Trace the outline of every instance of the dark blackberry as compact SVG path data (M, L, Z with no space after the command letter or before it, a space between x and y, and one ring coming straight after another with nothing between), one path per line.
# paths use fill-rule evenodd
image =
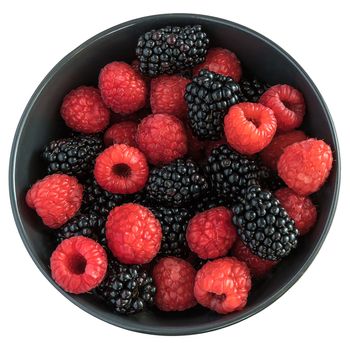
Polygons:
M260 97L269 87L269 85L254 78L255 79L242 79L239 83L240 88L240 92L239 97L241 102L258 102L258 101Z
M192 205L192 210L196 213L202 212L216 207L223 206L227 206L227 199L219 195L216 192L212 191L206 194L196 202Z
M155 168L151 170L146 190L149 199L166 206L177 207L183 207L206 193L209 186L206 178L199 167L190 159L178 159L173 162L160 168Z
M174 26L169 26L159 29L154 29L145 33L139 37L136 49L136 54L140 62L139 68L141 73L153 77L163 74L173 74L180 71L185 70L203 62L208 49L209 41L206 33L202 31L201 25L189 26L184 27Z
M187 208L170 208L160 206L156 207L148 207L153 213L160 223L162 228L162 241L160 250L158 254L160 256L174 256L178 257L183 258L187 257L189 253L189 249L187 245L186 236L186 229L189 221L193 215L191 211Z
M185 100L187 101L189 111L188 115L192 132L200 139L217 140L221 138L223 134L223 120L228 111L229 107L239 102L239 86L232 78L219 74L214 73L207 70L201 70L198 76L194 77L191 83L186 86Z
M227 145L222 145L214 149L213 149L207 161L206 172L210 178L213 189L221 196L230 199L235 200L250 186L258 183L258 167L255 161L245 156L240 154L233 150Z
M76 176L83 176L89 173L93 169L96 157L103 150L103 143L101 137L93 135L80 135L74 137L55 140L50 142L45 148L43 154L43 159L48 165L47 171L50 174L58 172Z
M133 314L142 311L145 307L153 304L156 290L152 277L139 265L123 265L113 260L109 262L109 266L106 277L98 287L97 286L96 292L113 311L124 314Z
M103 189L97 184L96 180L92 178L88 178L84 185L84 189L82 209L83 212L92 212L96 213L100 217L107 218L108 214L114 207L122 204L128 202L132 201L133 196L127 195L113 194Z
M281 188L286 186L282 179L279 177L277 173L267 167L263 165L259 165L258 175L260 184L263 189L267 189L273 192Z
M83 236L94 239L94 240L98 240L99 236L100 229L98 216L94 213L87 214L79 214L75 216L71 219L65 224L56 231L57 242L60 243L65 239L75 236Z
M299 232L295 227L294 222L289 216L278 200L268 190L262 190L260 186L250 186L246 192L240 203L233 206L233 224L236 225L238 234L241 238L249 247L253 253L264 259L273 260L278 260L288 255L297 245L297 239Z

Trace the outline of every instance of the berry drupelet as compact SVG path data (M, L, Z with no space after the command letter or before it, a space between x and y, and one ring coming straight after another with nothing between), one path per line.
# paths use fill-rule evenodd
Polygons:
M154 29L145 33L139 37L136 49L136 54L140 62L139 69L141 73L153 77L163 74L172 74L193 67L198 64L203 62L206 54L209 43L207 36L200 25L188 26L183 27L175 26L169 26L159 29Z
M133 314L142 311L146 305L151 306L154 301L154 297L156 290L151 276L139 265L123 265L112 259L109 263L107 275L98 288L96 288L96 293L116 312L124 314Z
M167 206L178 207L182 207L190 203L195 199L199 198L207 192L209 186L206 178L199 167L190 159L178 159L173 162L160 168L154 168L150 173L149 179L146 188L146 192L150 199L160 204Z
M239 82L240 90L240 92L239 97L241 102L254 102L254 103L258 102L260 97L269 87L267 84L255 78L251 79L245 79L247 78L243 79Z
M211 181L213 189L220 195L226 198L235 200L251 185L257 184L258 180L258 167L254 160L250 159L247 157L236 152L226 145L222 145L214 149L213 149L207 161L206 172Z
M268 190L262 190L259 186L255 185L248 188L243 199L239 203L233 206L233 223L238 229L238 234L246 245L248 245L252 252L261 258L269 260L278 260L290 254L297 244L299 233L295 226L294 222L289 216L278 200Z
M188 116L193 133L200 139L217 140L221 138L223 134L223 120L230 106L239 102L239 86L232 78L211 72L207 70L201 70L198 76L194 77L191 83L187 85L186 89L185 98L187 102L189 111Z
M80 135L69 138L67 138L51 141L45 148L43 154L43 159L48 165L47 170L49 174L60 172L70 175L83 176L89 173L93 168L97 155L103 150L103 144L102 140L99 136L91 135Z

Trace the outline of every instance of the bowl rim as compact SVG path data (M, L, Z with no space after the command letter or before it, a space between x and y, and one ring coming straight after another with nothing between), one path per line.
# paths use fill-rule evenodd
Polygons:
M142 333L157 335L184 335L197 334L217 330L239 322L263 310L277 300L297 282L313 261L320 249L327 235L333 220L337 205L340 186L341 170L339 144L333 120L326 104L320 92L312 80L300 65L283 49L271 40L257 32L240 24L221 18L199 14L183 13L167 13L141 17L116 25L97 34L84 42L64 57L51 69L38 86L25 107L15 132L11 150L9 165L9 191L11 206L17 229L26 248L32 259L38 268L50 283L62 294L74 304L91 315L101 320L125 329ZM337 156L334 165L336 173L335 180L335 190L333 194L327 219L319 239L305 262L295 274L285 285L260 304L253 308L248 312L243 312L234 319L218 321L214 326L202 325L193 325L185 328L176 326L160 328L130 322L125 318L107 318L97 310L93 310L77 301L73 296L60 288L54 281L41 263L26 234L19 211L16 195L15 169L18 147L23 128L31 109L44 88L57 72L75 56L95 42L100 40L122 29L139 23L145 20L160 19L166 20L178 18L192 20L200 19L222 25L233 27L253 36L271 46L293 64L298 71L309 83L313 89L319 103L324 110L330 126L330 130L334 143L333 153Z

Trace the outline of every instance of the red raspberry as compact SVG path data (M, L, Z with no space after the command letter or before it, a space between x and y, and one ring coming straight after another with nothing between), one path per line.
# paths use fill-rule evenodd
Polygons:
M205 60L203 63L194 68L194 75L198 75L199 71L202 69L206 69L213 72L227 76L229 76L237 82L241 79L242 71L241 65L239 60L236 55L236 54L226 49L220 48L213 48L209 49Z
M196 273L195 269L191 265L191 264L182 259L174 257L166 257L161 259L153 269L153 278L157 289L155 297L155 304L160 310L167 311L182 311L190 308L196 305L197 303L194 297L194 292L193 290Z
M273 138L270 144L265 148L264 148L260 154L263 161L265 165L274 170L277 170L277 163L281 155L286 147L296 142L300 142L308 138L303 131L298 130L294 130L283 134L277 135Z
M263 259L256 255L252 253L248 246L247 247L239 237L235 243L232 250L233 255L239 260L247 264L252 276L257 278L261 278L274 266L279 262Z
M236 150L241 153L250 155L259 152L270 143L276 131L277 126L276 119L273 114L272 110L258 103L253 103L247 102L237 104L231 107L224 120L224 129L227 142Z
M58 228L64 224L77 213L82 203L83 187L75 177L62 174L52 174L54 175L49 175L42 179L37 181L28 191L26 195L26 202L28 206L36 210L45 225L51 228Z
M141 190L145 185L148 179L149 170L146 158L143 153L136 148L122 144L116 144L104 150L96 159L94 170L94 175L97 182L102 188L112 193L125 194L135 193Z
M260 98L259 102L273 110L275 116L277 120L277 126L279 131L289 131L293 129L298 128L301 124L303 120L305 113L305 103L303 95L296 89L290 86L285 84L286 85L277 85L273 86L266 91Z
M188 111L187 104L184 98L186 87L191 81L183 77L174 75L170 76L164 75L151 80L151 86L150 101L152 112L153 114L160 113L168 114L173 115L183 120L187 120L187 113Z
M295 221L295 227L299 230L301 235L308 233L315 223L317 219L317 211L315 206L312 202L310 198L297 194L288 188L281 188L275 192L275 195L287 212L290 217Z
M82 86L69 92L64 98L60 112L67 126L75 131L83 133L95 133L100 132L108 126L110 117L110 112L103 102L98 89L92 87Z
M127 115L135 112L143 107L146 103L147 89L146 84L139 73L134 70L131 66L123 62L113 62L106 65L101 71L99 77L99 86L101 93L101 95L106 105L110 107L114 112L123 115Z
M106 235L108 246L116 258L121 262L127 264L144 264L149 262L155 257L159 250L162 237L162 230L159 222L149 209L137 204L127 203L116 207L109 213L106 225Z
M189 248L201 258L204 259L213 259L226 255L231 247L237 236L236 229L231 223L232 216L231 211L224 207L217 207L195 215L189 222L186 232L186 237Z
M315 139L310 139L289 145L279 159L277 167L279 175L286 184L290 188L300 195L308 195L319 190L328 177L332 166L333 158L331 148L324 141Z
M104 142L106 147L110 146L114 144L125 144L133 147L137 147L136 140L135 142L135 137L138 125L136 122L130 121L124 121L119 123L114 124L105 131L104 138Z
M248 294L251 288L251 279L249 270L246 264L232 257L227 257L207 262L197 273L195 280L194 293L195 297L200 304L213 310L221 314L226 314L237 310L241 310L246 305Z
M58 285L66 291L75 294L86 293L99 285L102 281L106 273L108 261L106 253L102 246L95 241L89 238L81 236L75 236L61 242L50 257L50 264L52 277Z
M183 157L187 152L187 137L185 128L180 120L174 116L166 114L152 114L142 120L138 128L136 135L136 141L141 151L143 151L150 163L155 164L153 165L167 164L178 158Z

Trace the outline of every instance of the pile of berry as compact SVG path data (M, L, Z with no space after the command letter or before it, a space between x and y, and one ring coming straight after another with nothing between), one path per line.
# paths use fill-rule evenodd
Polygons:
M200 25L181 27L168 27L141 34L136 46L137 59L130 64L112 61L100 70L98 88L82 86L71 91L64 98L60 112L68 128L70 137L51 141L44 149L42 156L48 175L34 184L27 192L26 202L52 231L58 242L50 261L52 276L58 285L70 293L86 293L91 291L115 312L127 314L135 313L154 305L162 311L182 311L199 304L220 313L227 313L244 308L253 282L265 276L277 264L297 247L299 237L310 231L317 219L316 207L308 196L319 190L326 180L332 167L332 151L324 141L309 137L300 130L306 108L302 93L287 84L270 86L242 72L240 61L233 52L222 48L209 48L209 38Z

